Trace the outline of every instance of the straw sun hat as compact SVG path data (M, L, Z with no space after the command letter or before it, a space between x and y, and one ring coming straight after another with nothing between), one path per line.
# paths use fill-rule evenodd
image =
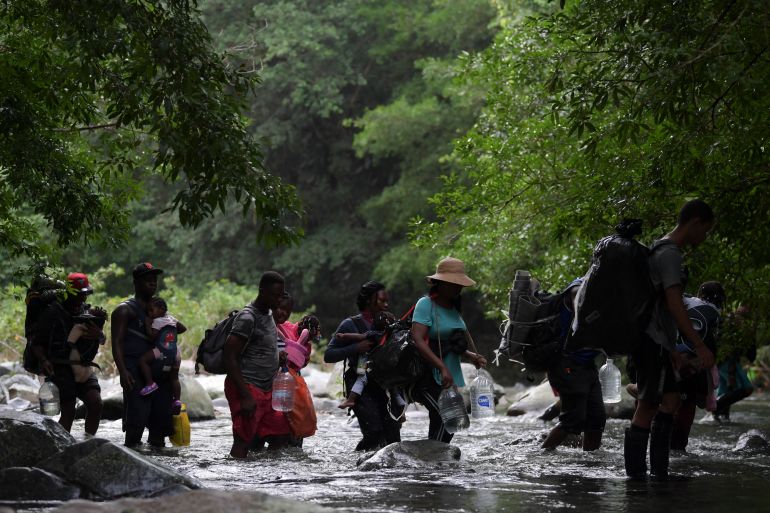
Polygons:
M472 286L477 283L466 275L463 261L452 257L448 257L443 259L438 263L435 274L425 277L429 280L437 280L460 285L466 287Z

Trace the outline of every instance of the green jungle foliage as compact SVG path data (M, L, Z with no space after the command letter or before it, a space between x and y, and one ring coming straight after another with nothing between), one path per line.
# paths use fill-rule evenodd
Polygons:
M49 261L69 271L96 272L99 293L93 299L109 308L130 292L130 280L121 273L142 260L166 269L164 290L173 312L194 329L182 344L197 344L203 329L256 294L257 277L268 268L285 273L298 310L311 310L321 318L326 336L354 309L359 284L374 277L389 285L394 313L405 311L426 289L424 278L442 255L465 258L470 275L481 284L464 302L464 315L483 352L489 355L499 339L496 329L515 268L530 268L547 289L558 289L587 270L593 244L624 216L644 219L646 243L672 228L677 210L685 200L700 196L713 205L719 220L708 242L688 255L692 291L705 279L724 282L732 309L742 302L752 307L752 339L767 341L770 304L768 120L768 9L762 1L733 2L485 0L301 0L99 1L76 6L68 1L8 1L0 5L0 249L10 265L0 273L4 279L21 266ZM0 339L18 345L19 305L7 289L4 296ZM506 365L496 378L516 376Z
M719 280L725 285L732 308L741 302L751 306L755 328L770 312L770 161L768 157L770 93L765 85L769 81L770 6L764 1L647 2L586 0L566 3L565 9L529 18L522 23L506 22L489 49L465 58L465 80L487 91L485 108L473 128L457 144L454 156L462 168L446 177L443 191L432 198L439 219L433 222L417 219L414 240L424 246L445 248L472 261L483 290L494 308L503 301L515 268L532 269L548 288L559 288L586 271L594 243L624 217L642 218L645 224L644 242L650 242L674 227L677 210L688 199L702 197L714 207L718 222L707 242L687 255L691 273L688 289L694 292L703 280ZM756 335L764 343L770 335L765 328Z

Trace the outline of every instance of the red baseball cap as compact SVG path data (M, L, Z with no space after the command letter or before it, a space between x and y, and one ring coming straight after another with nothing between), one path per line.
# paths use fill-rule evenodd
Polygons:
M89 294L93 293L93 290L89 283L89 280L86 274L73 272L67 276L67 281L77 292Z

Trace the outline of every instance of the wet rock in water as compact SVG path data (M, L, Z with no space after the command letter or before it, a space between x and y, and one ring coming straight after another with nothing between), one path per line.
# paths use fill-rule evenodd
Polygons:
M347 410L343 410L338 408L340 401L332 399L324 398L318 398L314 397L313 402L316 413L337 414L335 413L345 414Z
M331 374L321 370L316 366L311 364L302 369L302 375L311 393L315 397L325 397L327 393L327 387Z
M628 420L632 418L635 411L635 400L627 391L625 387L621 387L621 402L609 404L605 403L605 411L608 418Z
M211 398L205 389L195 378L181 375L179 377L181 388L181 401L186 404L187 412L188 416L191 421L200 420L209 420L215 418L214 406Z
M531 387L515 397L512 405L507 409L507 416L519 416L531 413L535 413L540 414L556 400L548 380L544 380L541 384Z
M275 496L253 491L219 490L194 490L193 491L176 495L171 498L161 497L150 499L124 499L103 503L76 500L67 503L52 511L59 513L177 513L181 511L200 513L219 513L223 511L242 513L328 513L336 510L307 502L293 501Z
M770 455L770 445L767 434L764 433L756 429L753 429L745 433L741 434L733 450L735 452Z
M41 463L40 467L50 471L80 485L83 489L100 498L113 498L125 496L148 496L181 484L191 489L200 488L200 484L196 480L169 467L158 463L123 446L102 439L91 439L71 446Z
M224 398L224 382L226 377L225 375L203 374L196 375L196 381L202 385L212 400L219 398Z
M215 409L220 410L229 410L229 403L226 398L222 397L219 397L212 400L212 403Z
M123 397L122 392L118 392L102 398L103 406L101 416L101 420L118 420L123 418ZM80 403L76 409L76 419L81 419L85 418L86 409L84 404Z
M16 398L20 398L35 404L38 402L38 393L40 386L40 382L35 378L27 374L11 374L0 377L0 383L8 392L7 398L10 400Z
M5 501L65 501L79 498L81 493L80 488L67 482L53 474L37 468L23 467L12 467L0 470L0 500Z
M59 424L51 418L31 412L21 412L10 409L0 410L0 468L33 466L40 461L75 443L74 438Z
M367 471L385 468L435 468L436 466L453 465L459 461L461 453L459 447L434 440L419 440L393 443L383 448L369 456L365 455L357 464L360 470Z

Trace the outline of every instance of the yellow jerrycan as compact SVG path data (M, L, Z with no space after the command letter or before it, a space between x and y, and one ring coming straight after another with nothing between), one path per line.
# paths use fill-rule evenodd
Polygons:
M170 438L171 443L175 446L189 446L190 444L191 430L190 423L186 408L186 404L183 403L179 414L172 416L173 428L174 431Z

